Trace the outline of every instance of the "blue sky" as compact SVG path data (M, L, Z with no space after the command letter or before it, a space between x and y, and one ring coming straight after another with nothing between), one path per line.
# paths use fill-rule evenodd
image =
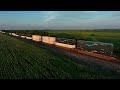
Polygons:
M66 29L70 30L81 29L120 29L120 11L0 11L0 29L33 29L50 29L57 30L55 29L61 30L62 28L62 30Z

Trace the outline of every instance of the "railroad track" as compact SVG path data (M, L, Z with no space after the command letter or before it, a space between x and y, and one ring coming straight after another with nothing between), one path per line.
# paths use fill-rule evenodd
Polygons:
M97 58L82 54L68 50L54 46L55 45L51 45L40 42L36 42L34 41L21 38L15 37L16 38L28 43L32 44L33 45L47 49L51 51L56 54L56 55L60 57L63 56L64 56L66 60L72 60L74 62L79 63L85 65L87 65L94 68L95 69L96 69L101 72L111 72L111 73L115 72L119 72L120 70L120 64L115 63L108 61L106 61L102 59ZM117 77L120 77L120 74L118 74Z

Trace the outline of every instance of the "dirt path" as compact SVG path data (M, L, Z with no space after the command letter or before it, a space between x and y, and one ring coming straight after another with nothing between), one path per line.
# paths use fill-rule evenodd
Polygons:
M40 47L47 49L51 51L56 54L56 55L60 57L63 56L67 59L65 60L71 60L78 63L92 67L95 69L97 69L99 71L104 72L108 72L113 73L114 71L114 73L119 71L120 72L120 65L118 64L107 61L93 57L89 56L74 52L63 49L53 46L41 43L37 43L29 40L18 38L19 39L34 45ZM117 77L119 77L120 79L120 74L119 72L116 76Z

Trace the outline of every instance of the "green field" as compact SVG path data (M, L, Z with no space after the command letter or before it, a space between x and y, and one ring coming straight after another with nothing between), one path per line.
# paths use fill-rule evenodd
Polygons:
M78 64L64 58L65 57L60 57L55 54L52 52L46 49L41 48L27 43L10 36L4 34L0 34L0 79L104 79L108 78L109 79L114 77L109 73L104 73L96 71L96 70L85 65Z

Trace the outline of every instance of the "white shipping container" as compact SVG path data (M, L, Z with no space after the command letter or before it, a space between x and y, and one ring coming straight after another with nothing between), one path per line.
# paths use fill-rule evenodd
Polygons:
M59 46L67 48L75 48L75 45L71 45L62 43L55 42L55 45L58 46Z
M2 32L0 33L4 33L6 32Z
M26 38L26 36L21 36L21 38Z
M32 40L35 41L41 41L41 36L37 35L32 35Z
M20 36L16 34L15 36L19 37L17 36Z
M11 34L14 36L17 34L13 33Z
M9 35L12 35L12 33L9 33Z
M55 44L55 42L56 38L54 37L42 36L42 42L48 43L51 44Z
M32 37L26 37L26 39L32 39Z

